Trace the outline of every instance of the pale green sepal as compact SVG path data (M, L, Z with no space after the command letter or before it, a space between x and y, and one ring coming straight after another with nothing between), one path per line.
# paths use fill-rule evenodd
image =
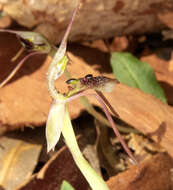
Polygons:
M65 107L65 103L61 103L57 102L54 101L52 105L51 106L49 113L48 118L46 125L46 132L47 148L47 152L48 152L53 149L54 151L54 148L58 141L60 137L63 124L64 124Z
M56 73L54 80L55 80L61 76L64 72L65 69L68 62L68 60L67 56L64 56L58 63L57 61L56 67L56 71L55 69Z

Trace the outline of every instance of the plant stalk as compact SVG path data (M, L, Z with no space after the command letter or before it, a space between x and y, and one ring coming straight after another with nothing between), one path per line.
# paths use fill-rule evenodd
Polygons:
M104 181L95 171L89 164L83 156L81 152L77 143L76 139L71 122L67 106L66 107L66 111L65 116L64 123L62 131L63 136L65 140L65 142L69 149L73 157L76 164L82 173L85 177L89 184L92 189L93 190L109 190L108 186L107 185Z

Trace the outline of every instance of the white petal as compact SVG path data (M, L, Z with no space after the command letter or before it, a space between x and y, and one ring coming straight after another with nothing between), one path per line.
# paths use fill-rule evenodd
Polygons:
M52 103L49 113L48 118L46 125L46 132L47 148L47 152L49 152L52 148L53 150L58 141L60 137L62 128L64 123L65 108L65 104L64 103L54 102L53 101L53 105Z

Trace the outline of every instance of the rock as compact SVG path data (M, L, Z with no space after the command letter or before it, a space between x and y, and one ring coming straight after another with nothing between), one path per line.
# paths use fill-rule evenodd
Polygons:
M91 40L95 39L112 37L116 35L123 35L133 33L141 33L152 32L160 30L163 26L157 16L162 10L166 10L168 6L169 0L148 0L144 1L136 0L137 1L131 0L101 0L103 1L95 0L83 0L82 5L72 29L70 36L70 40ZM0 0L0 4L3 8L3 11L12 17L16 21L20 24L31 29L31 28L35 28L36 31L40 32L46 36L50 41L56 43L60 41L70 19L73 11L76 5L76 0L47 0L41 1L33 0L29 1L15 0L14 1L8 0Z

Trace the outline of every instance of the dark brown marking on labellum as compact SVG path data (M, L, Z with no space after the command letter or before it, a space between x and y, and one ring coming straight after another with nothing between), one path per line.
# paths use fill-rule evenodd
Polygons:
M26 39L19 37L19 39L24 47L29 50L32 50L34 47L33 43Z
M79 79L81 84L90 88L95 88L99 87L103 85L107 82L108 82L109 79L103 76L100 76L94 77L91 75L87 75L83 78L81 78Z

